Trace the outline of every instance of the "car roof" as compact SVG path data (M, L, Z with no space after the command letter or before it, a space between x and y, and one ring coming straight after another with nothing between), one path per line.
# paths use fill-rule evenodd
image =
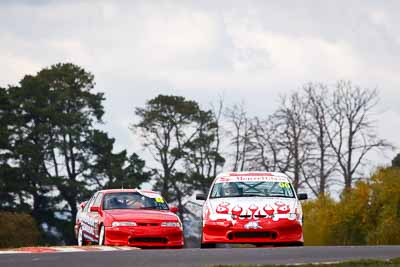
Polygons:
M241 172L227 172L221 173L216 177L220 177L222 176L226 177L245 176L269 176L284 177L289 178L283 173L277 172L273 172L255 171L243 171Z
M105 194L110 193L128 192L140 192L154 194L158 194L160 193L155 191L149 190L144 190L136 188L132 189L108 189L97 191Z

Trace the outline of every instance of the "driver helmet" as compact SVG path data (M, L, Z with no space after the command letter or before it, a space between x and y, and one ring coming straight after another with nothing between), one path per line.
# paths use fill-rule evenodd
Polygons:
M239 190L236 184L231 182L232 183L224 183L222 186L222 191L224 196L235 196L239 195Z

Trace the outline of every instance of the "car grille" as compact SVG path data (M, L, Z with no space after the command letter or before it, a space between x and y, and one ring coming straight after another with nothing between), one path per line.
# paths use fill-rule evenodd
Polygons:
M233 239L233 238L237 239L246 238L263 238L276 239L277 237L277 233L275 232L237 232L228 236L229 239Z
M137 242L144 243L167 243L167 239L166 238L150 237L135 237L137 238L132 238L128 241L131 243L135 243Z
M159 224L157 223L137 223L138 226L159 226Z

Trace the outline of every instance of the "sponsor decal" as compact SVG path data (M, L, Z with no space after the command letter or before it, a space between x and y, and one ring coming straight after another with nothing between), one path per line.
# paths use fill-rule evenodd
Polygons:
M279 185L279 187L284 188L286 188L290 189L290 184L287 182L280 182Z
M245 227L243 228L248 229L259 229L263 227L259 226L259 225L257 221L251 221L243 226Z
M87 233L93 236L97 236L95 229L97 229L98 221L98 220L90 216L85 214L81 218L82 223L81 224L82 231L85 233Z
M236 215L234 216L239 217L242 212L243 212L243 208L237 205L232 209L231 214Z
M228 214L229 210L229 208L228 208L230 204L226 202L223 202L219 204L216 209L216 213L221 214Z
M86 233L91 234L89 235L95 236L95 233L94 228L84 223L82 223L81 226L83 232Z
M164 199L161 197L156 197L155 200L157 203L164 203Z
M287 206L287 204L280 201L276 201L278 202L275 202L275 204L277 207L277 213L280 214L285 214L290 213L290 209L288 204Z
M158 194L150 192L146 192L139 190L137 190L138 193L144 196L155 199L156 202L159 203L165 203L165 202L162 196Z
M269 204L267 204L263 209L265 213L269 216L272 216L273 215L275 211L273 207Z
M229 177L226 176L218 178L217 179L215 183L237 182L252 181L258 182L259 181L279 182L281 182L283 186L288 186L290 187L288 180L288 178L281 176L283 177L275 176L235 176Z

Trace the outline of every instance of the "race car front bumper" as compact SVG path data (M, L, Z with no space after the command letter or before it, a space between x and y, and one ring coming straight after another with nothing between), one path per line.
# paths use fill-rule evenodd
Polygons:
M203 244L210 243L248 243L279 244L296 244L300 245L303 244L303 235L302 226L300 222L296 220L282 219L278 221L274 221L270 219L265 219L263 220L251 221L247 220L239 221L233 224L231 221L223 220L212 221L210 220L205 221L203 228L202 242Z
M179 248L183 247L184 243L183 238L183 232L181 228L177 227L146 226L136 226L132 227L128 226L120 226L118 227L105 227L105 245L131 246L144 247L170 247Z

